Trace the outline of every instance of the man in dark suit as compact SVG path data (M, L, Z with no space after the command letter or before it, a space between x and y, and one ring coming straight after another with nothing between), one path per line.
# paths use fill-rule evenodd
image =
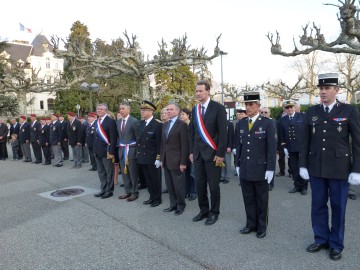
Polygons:
M62 126L62 130L63 138L61 142L61 149L63 153L63 160L68 160L69 158L69 143L68 138L69 140L68 133L68 129L69 121L65 120L63 115L61 113L59 116L59 122L60 122Z
M105 104L99 104L97 107L97 112L98 118L97 123L97 127L94 139L94 146L93 150L95 157L97 165L98 173L101 185L101 191L94 196L99 197L105 199L113 196L114 184L114 159L116 154L116 144L117 140L116 131L116 124L115 120L108 115L108 106Z
M241 107L243 108L238 109L236 115L236 117L237 121L233 123L235 124L234 137L232 150L234 157L234 165L236 168L236 158L235 160L236 154L236 147L238 143L240 137L239 132L239 124L240 120L246 117L247 117L246 112L246 111L245 107ZM235 173L235 176L237 176L237 173Z
M19 131L20 125L15 118L13 118L9 121L11 122L10 131L10 137L13 134L17 134L19 138ZM19 147L18 156L19 154L19 159L22 159L23 158L23 154L21 150L21 147Z
M19 120L20 124L19 131L19 140L20 146L25 157L24 162L31 162L32 160L31 156L30 141L30 125L27 121L27 120L26 116L20 116Z
M156 109L156 106L150 102L145 100L141 105L140 110L142 120L139 126L139 134L137 139L138 147L138 151L137 162L144 175L150 198L142 203L153 207L157 207L162 203L161 194L161 189L160 166L160 154L161 134L162 124L153 118L153 113Z
M46 119L44 116L42 119L41 117L40 124L41 124L39 136L39 144L42 149L44 155L45 161L46 162L42 164L45 165L50 165L51 163L51 159L50 140L50 128L46 123Z
M0 160L6 160L7 156L6 146L8 131L8 127L6 123L4 123L2 118L0 116Z
M72 167L73 168L80 168L82 167L81 163L82 159L82 153L83 131L83 127L81 123L77 118L76 120L76 116L74 112L68 112L67 115L68 115L69 123L67 129L68 139L70 147L71 146L73 154L74 163Z
M91 164L92 167L88 170L91 171L97 171L97 166L93 151L94 136L96 131L96 122L97 118L96 113L89 113L88 116L88 125L86 131L86 145L89 151L89 155Z
M138 170L139 170L136 158L137 156L137 145L136 140L138 136L139 128L138 124L138 120L130 115L130 104L126 102L122 102L119 106L119 111L121 118L117 121L117 125L119 153L119 157L121 173L124 185L125 194L119 196L118 199L126 199L130 202L135 200L139 198L138 185Z
M234 126L232 122L228 120L227 121L227 126L226 151L225 155L224 160L225 167L222 167L221 179L220 181L224 184L225 184L229 183L230 179L231 171L231 161L232 149L234 141Z
M164 170L166 184L170 200L170 206L162 211L167 212L175 211L175 215L179 215L183 213L186 205L185 200L185 180L186 166L189 155L189 136L188 125L178 118L180 111L179 105L174 104L167 104L167 113L169 117L169 120L163 124L160 155L162 166Z
M322 104L309 108L305 115L304 124L304 134L303 143L300 152L300 158L299 162L300 174L303 179L310 179L312 193L311 216L315 242L307 247L307 251L312 253L330 247L330 259L338 261L341 257L344 246L345 215L349 184L360 185L360 119L358 109L351 105L339 103L336 99L339 90L337 73L319 74L318 81L319 92ZM331 215L328 211L328 201L330 197ZM329 216L331 216L331 226L329 228Z
M210 84L204 80L199 80L196 86L196 97L199 102L193 109L192 113L193 117L189 125L190 131L190 154L189 158L193 162L195 171L196 187L198 195L198 202L200 210L199 214L193 218L194 223L207 217L205 224L210 225L214 224L217 220L220 212L220 187L219 185L226 148L226 138L227 134L226 125L226 114L224 106L210 99ZM211 201L210 208L207 191L209 185Z
M62 155L61 144L63 140L63 128L62 124L58 121L58 115L54 113L54 114L51 115L50 134L50 142L52 150L54 154L54 158L55 164L52 166L57 167L62 167L63 165L63 159Z
M41 125L37 120L36 118L36 114L31 114L30 117L31 122L30 135L30 140L33 151L35 158L35 164L41 164L42 162L42 158L41 147L39 144L39 137L40 133Z
M240 139L236 150L237 156L237 169L240 179L240 183L242 191L246 214L246 226L240 230L240 233L245 234L255 231L258 238L262 238L266 236L268 212L269 184L273 178L276 164L276 151L277 143L275 122L268 118L260 116L260 96L258 92L252 93L244 93L244 100L248 117L241 120L239 126Z
M295 105L296 103L290 100L284 102L283 108L287 115L283 117L279 120L280 130L279 135L280 147L284 150L285 155L288 159L288 164L292 173L294 182L294 188L288 192L290 193L301 192L302 195L307 195L308 181L302 179L299 173L299 154L301 146L303 134L304 114L295 111Z

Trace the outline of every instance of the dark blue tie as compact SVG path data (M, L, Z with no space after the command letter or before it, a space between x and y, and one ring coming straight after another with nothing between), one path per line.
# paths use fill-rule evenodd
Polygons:
M204 117L205 111L205 107L203 106L201 106L201 111L202 117Z

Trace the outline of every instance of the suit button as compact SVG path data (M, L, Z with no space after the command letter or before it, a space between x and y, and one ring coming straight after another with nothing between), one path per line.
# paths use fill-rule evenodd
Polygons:
M327 121L324 121L325 124L327 124Z
M250 137L250 134L248 134L248 137Z
M345 155L348 156L348 154Z
M324 133L326 133L326 130L323 130Z
M323 141L326 141L326 139L323 139Z
M325 151L325 148L322 148L323 151Z
M250 142L247 142L247 144L250 144Z
M248 150L247 148L247 152L250 152L249 148Z
M250 157L247 157L247 159L250 159Z

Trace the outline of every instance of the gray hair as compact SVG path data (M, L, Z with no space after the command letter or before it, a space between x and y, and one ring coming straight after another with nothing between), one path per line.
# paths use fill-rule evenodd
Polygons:
M129 108L130 110L130 106L131 107L129 102L124 101L120 103L119 106L125 106Z
M176 103L172 102L170 102L166 105L168 106L169 105L174 105L177 111L180 111L181 110L180 106Z
M97 105L97 107L101 107L99 106L105 107L106 111L108 110L108 105L105 103L101 103Z

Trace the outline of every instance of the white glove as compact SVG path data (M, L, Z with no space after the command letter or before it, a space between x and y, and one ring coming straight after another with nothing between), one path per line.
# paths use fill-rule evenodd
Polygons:
M274 175L274 171L266 171L265 174L265 178L267 181L269 185L272 180Z
M160 160L156 160L154 164L156 168L158 168L162 165L161 164Z
M236 167L236 172L239 178L240 174L240 167Z
M287 149L288 148L284 148L284 152L286 157L289 158L289 153Z
M354 173L350 173L348 180L348 182L352 185L359 185L360 183L360 173L356 173L352 172Z
M308 171L306 168L301 167L299 171L300 176L305 180L309 180L310 179Z
M235 156L236 154L236 149L232 149L232 152Z

